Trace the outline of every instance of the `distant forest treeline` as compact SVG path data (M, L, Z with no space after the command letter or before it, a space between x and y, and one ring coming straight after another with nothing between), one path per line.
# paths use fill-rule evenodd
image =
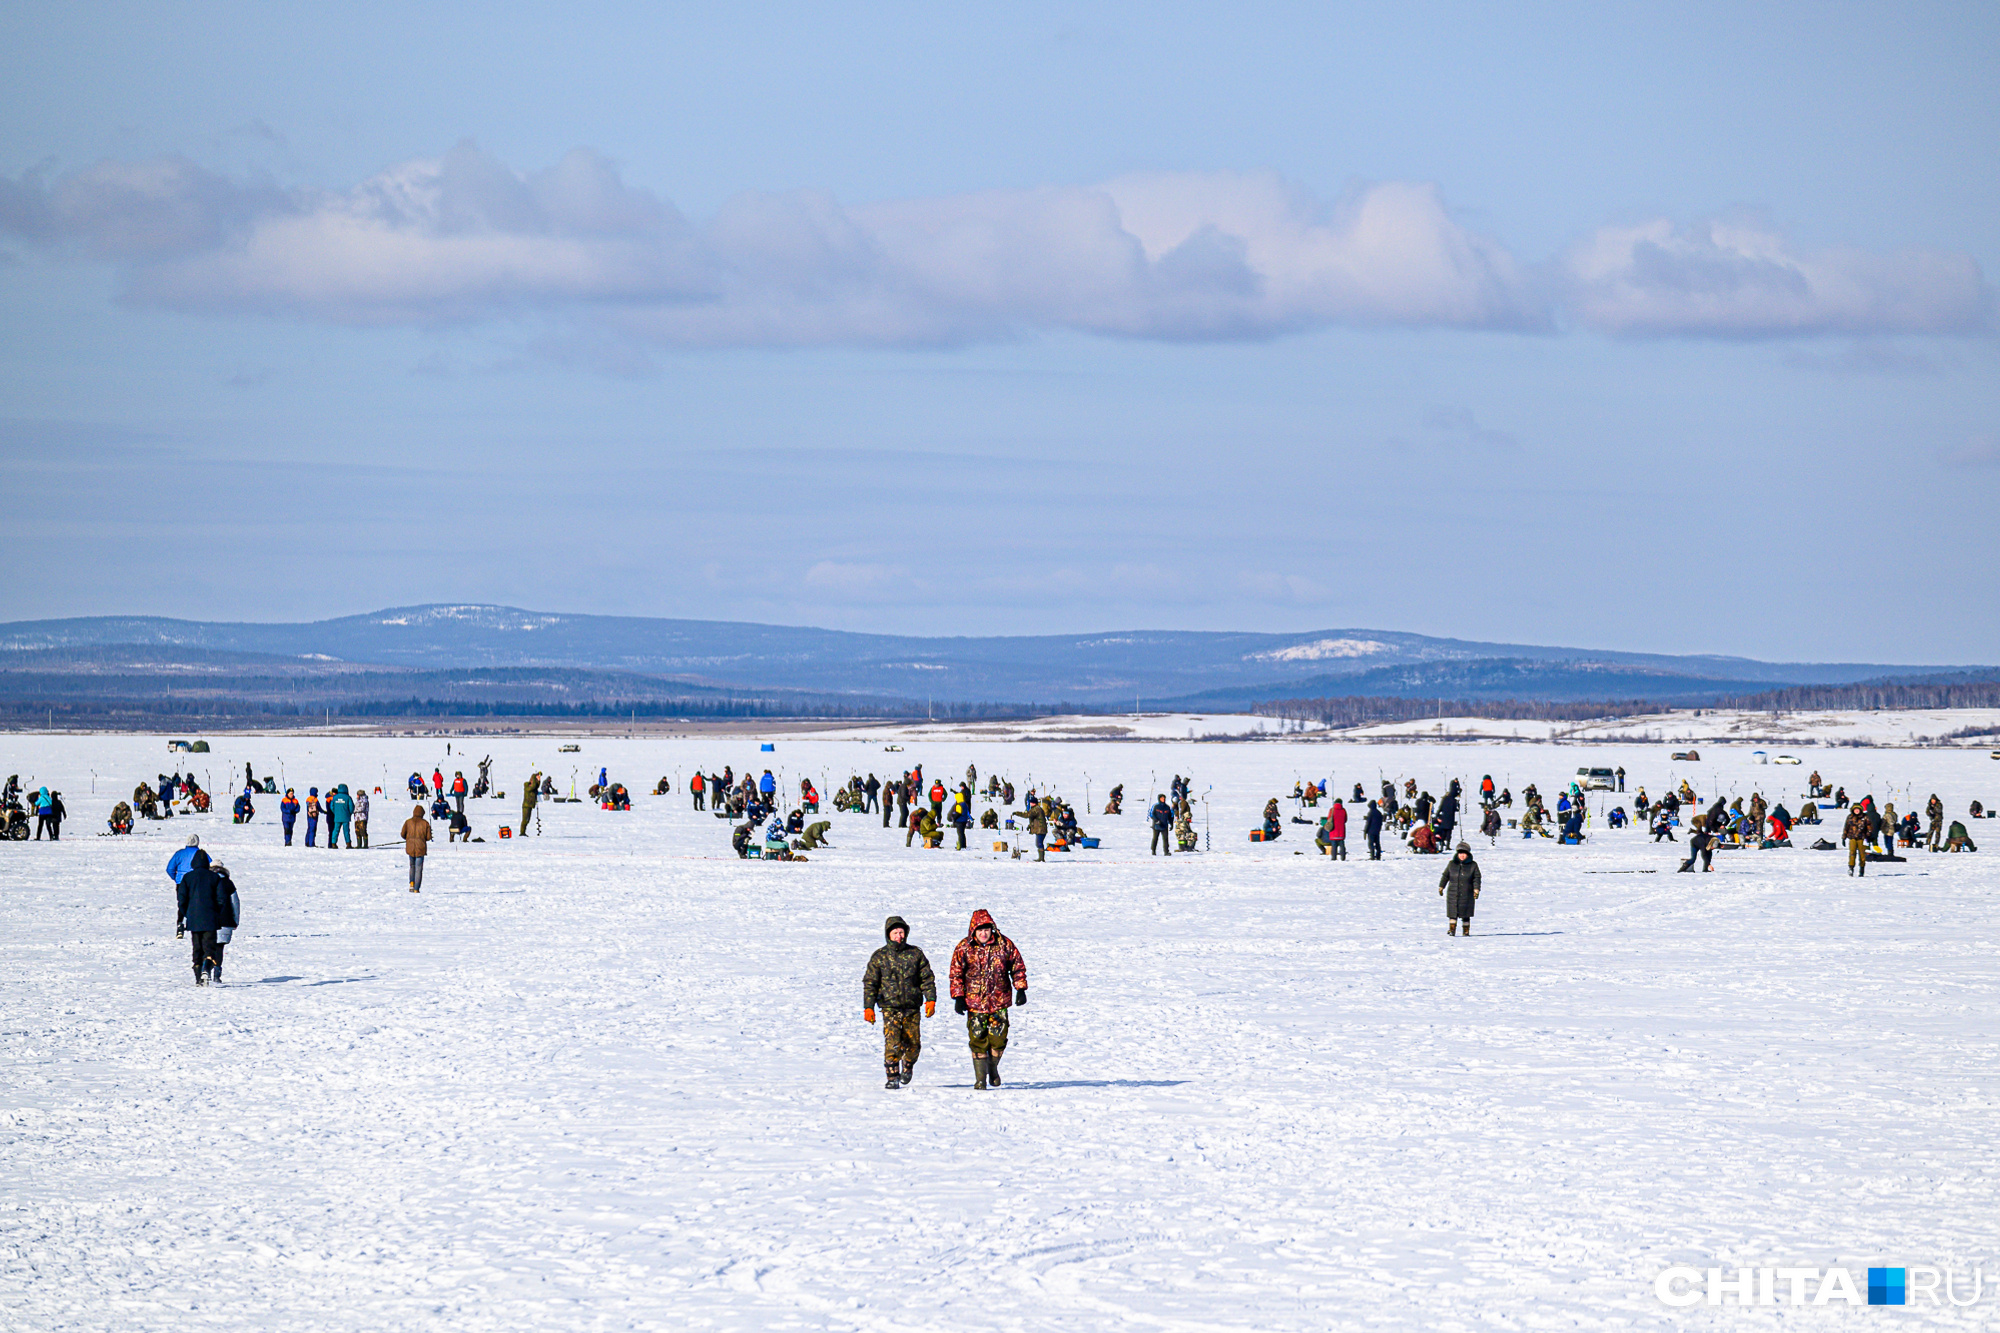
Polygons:
M1333 727L1350 727L1442 717L1473 717L1498 720L1585 721L1663 712L1673 706L1638 700L1612 701L1561 701L1414 699L1390 697L1359 696L1355 697L1274 700L1253 705L1252 713L1291 720L1316 721Z
M287 704L251 699L167 697L149 701L121 700L76 701L26 700L0 701L0 721L17 725L49 724L77 727L138 725L153 722L259 725L309 724L327 720L375 720L400 718L533 719L728 719L732 718L898 720L934 719L948 721L1011 719L1080 711L1074 705L1032 706L977 703L938 703L928 706L901 701L738 697L565 703L452 699L352 700L314 704Z
M1508 700L1416 699L1355 696L1347 697L1272 700L1255 704L1251 711L1262 716L1318 722L1332 727L1351 727L1443 717L1575 722L1664 713L1687 703L1670 704L1638 699L1560 702ZM1700 701L1700 707L1759 712L1909 710L2000 708L2000 679L1964 674L1899 680L1884 680L1845 685L1804 685L1744 695L1724 695Z
M1845 685L1813 685L1789 687L1750 695L1717 699L1713 706L1768 712L1842 710L1916 710L2000 707L2000 680L1961 675L1953 677L1932 677L1913 680L1888 680Z

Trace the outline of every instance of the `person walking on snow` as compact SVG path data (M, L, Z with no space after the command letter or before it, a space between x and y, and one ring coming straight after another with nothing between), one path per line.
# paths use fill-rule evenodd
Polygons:
M1364 824L1364 828L1370 860L1377 861L1382 859L1381 833L1385 822L1385 817L1379 801L1371 800Z
M198 835L190 834L185 845L171 856L166 867L166 872L176 885L196 861L206 864L208 857L200 850Z
M1848 875L1856 875L1858 866L1860 875L1866 877L1867 845L1870 834L1868 811L1865 803L1857 802L1850 806L1843 828L1843 836L1849 851Z
M1046 860L1045 840L1048 830L1048 820L1045 808L1039 802L1030 806L1027 829L1034 838L1036 845L1036 858L1037 862Z
M225 898L226 882L212 871L207 855L191 842L185 853L188 857L184 870L176 877L176 938L192 935L191 956L196 986L207 985L209 967L219 965L214 958L217 929L223 925L231 907ZM175 862L183 855L177 853Z
M974 1066L976 1090L1002 1086L997 1066L1009 1040L1009 1009L1027 1004L1027 975L1022 954L1009 938L999 933L990 912L979 908L972 915L967 936L955 946L949 969L949 989L956 1011L967 1016L968 1039Z
M704 802L703 797L705 782L703 775L698 769L689 781L689 790L692 796L693 810L700 811L704 809Z
M1445 899L1445 908L1448 919L1448 934L1456 934L1462 921L1464 935L1469 937L1476 899L1480 895L1481 873L1468 843L1460 842L1440 878L1440 893Z
M1348 816L1344 804L1336 799L1330 807L1327 826L1329 860L1347 861L1346 835Z
M420 803L413 807L413 814L403 825L401 831L410 864L409 879L409 891L414 893L420 892L423 875L424 862L428 845L432 838L432 828Z
M1149 854L1158 855L1163 851L1170 857L1172 853L1171 829L1173 822L1173 810L1163 794L1156 794L1156 802L1149 812L1149 820L1152 830L1152 835Z
M902 917L891 915L884 924L885 945L873 952L863 975L863 1017L872 1025L880 1008L884 1038L885 1089L896 1089L911 1083L914 1066L921 1052L921 1018L934 1015L937 996L933 971L923 950L908 943L909 926Z

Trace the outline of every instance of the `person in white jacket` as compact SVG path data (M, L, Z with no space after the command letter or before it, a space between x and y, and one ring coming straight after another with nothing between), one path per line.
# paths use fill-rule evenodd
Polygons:
M357 785L353 795L354 838L358 847L364 849L368 847L368 833L369 799L366 785Z

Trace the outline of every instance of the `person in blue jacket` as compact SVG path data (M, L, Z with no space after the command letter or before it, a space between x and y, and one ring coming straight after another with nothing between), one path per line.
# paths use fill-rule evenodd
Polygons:
M770 770L766 769L758 781L758 789L763 797L763 804L768 808L774 807L775 801L776 782Z
M200 849L198 835L190 834L185 845L171 856L166 867L166 872L177 885L198 857L205 865L207 857Z
M288 787L279 808L281 817L284 845L288 846L292 844L295 823L300 809L300 804L293 789Z
M328 834L328 847L332 848L338 840L344 840L349 850L353 847L352 824L354 805L346 784L339 784L333 791L327 802Z

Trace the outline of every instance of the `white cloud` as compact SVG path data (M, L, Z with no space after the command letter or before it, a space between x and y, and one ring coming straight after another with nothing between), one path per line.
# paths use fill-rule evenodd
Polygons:
M1748 336L1836 333L1966 333L1990 324L1991 300L1977 262L1967 255L1915 249L1880 255L1845 246L1805 252L1766 228L1716 221L1684 229L1658 219L1638 226L1602 228L1569 252L1562 265L1565 307L1583 324L1610 334Z
M289 191L228 181L181 159L103 164L50 182L37 172L0 185L0 229L48 245L67 244L122 266L129 299L181 309L282 312L349 323L459 322L533 309L582 316L662 344L952 343L1051 328L1153 338L1256 338L1336 323L1518 328L1548 323L1509 254L1454 222L1433 187L1395 183L1374 186L1331 210L1270 174L1134 175L1100 186L985 192L846 208L822 193L741 194L699 228L649 192L623 184L612 164L581 148L547 171L522 177L466 143L437 158L402 163L344 192Z
M1379 182L1329 206L1271 173L1159 173L1125 176L1097 186L995 191L851 207L814 191L742 194L697 224L584 148L544 171L521 175L465 142L439 157L401 163L345 191L300 190L218 176L180 157L100 165L58 177L43 168L0 182L0 233L118 265L127 300L183 310L272 313L354 324L447 324L527 314L553 317L576 345L938 345L1065 329L1111 336L1198 340L1253 339L1336 325L1542 330L1562 313L1606 333L1722 335L1964 331L1987 326L1990 300L1974 260L1935 252L1798 251L1772 233L1727 223L1681 230L1664 223L1601 230L1555 265L1556 281L1458 222L1430 184Z

